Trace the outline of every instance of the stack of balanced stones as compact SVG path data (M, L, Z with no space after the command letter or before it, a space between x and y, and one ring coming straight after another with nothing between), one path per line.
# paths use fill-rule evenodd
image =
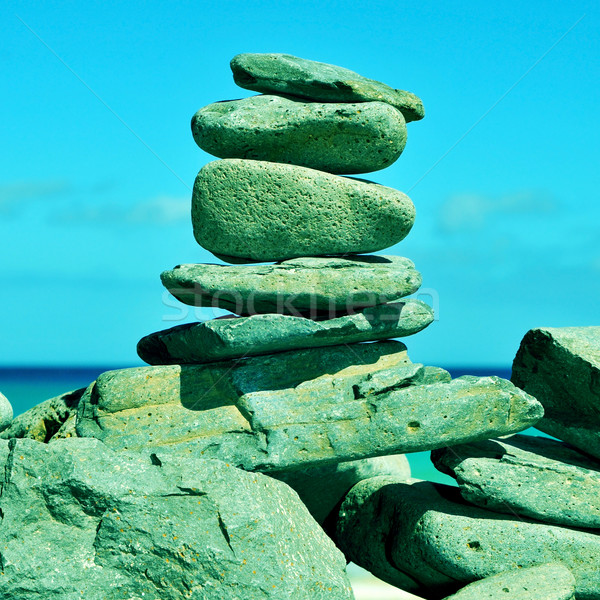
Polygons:
M236 84L263 94L243 99L218 102L200 109L191 120L194 139L201 148L221 158L202 167L195 181L192 202L192 219L196 241L228 264L186 264L162 273L163 285L185 304L229 310L229 316L186 324L145 336L138 344L139 357L155 367L139 371L141 379L181 381L180 394L170 399L176 413L169 433L154 433L145 441L127 436L131 414L113 414L111 395L113 386L99 386L79 431L137 449L156 444L226 460L245 469L271 473L292 485L322 522L340 497L324 487L339 478L348 486L347 468L358 478L362 472L352 461L396 455L521 430L541 416L539 403L507 381L496 378L452 378L444 369L411 363L403 343L389 340L417 333L433 321L432 308L417 299L402 299L418 291L422 278L409 258L368 254L398 243L410 232L416 213L411 201L404 193L369 181L342 176L383 169L398 158L406 145L406 123L424 117L423 103L415 95L366 78L344 68L282 54L240 54L230 62ZM406 461L397 457L367 462L366 473L407 473ZM122 386L131 386L131 372L117 374ZM188 408L195 411L194 427L190 429ZM182 419L181 431L173 423ZM211 419L200 428L204 416Z
M411 362L404 344L394 339L416 333L431 323L434 314L424 302L406 298L418 290L422 280L410 259L372 254L398 243L409 233L415 216L413 203L400 191L344 175L376 171L394 163L406 144L406 122L424 117L419 98L342 68L279 54L241 54L231 61L235 82L265 95L207 105L194 116L191 129L200 147L221 158L200 170L193 191L192 216L196 241L228 264L181 265L162 274L163 283L182 303L228 310L230 315L151 334L138 342L138 353L150 366L104 372L88 387L46 401L14 419L9 415L0 428L0 466L4 474L0 494L0 596L20 600L73 599L216 600L310 599L349 600L354 596L345 569L348 558L401 588L435 599L471 582L518 565L534 568L533 575L550 583L537 591L573 589L572 575L562 566L540 564L563 558L562 548L578 544L586 550L573 556L584 565L577 573L579 598L600 598L588 590L600 584L585 564L596 551L595 535L564 527L565 538L495 516L483 524L476 511L491 512L464 504L457 490L412 481L405 453L436 449L446 470L457 469L442 448L467 446L527 429L544 415L541 403L513 383L496 377L451 377L446 370ZM514 541L540 535L532 555L517 554L485 540L508 530L511 550L522 548ZM490 589L520 589L521 573L515 579L483 582ZM484 597L480 587L468 597ZM592 527L580 519L574 527Z

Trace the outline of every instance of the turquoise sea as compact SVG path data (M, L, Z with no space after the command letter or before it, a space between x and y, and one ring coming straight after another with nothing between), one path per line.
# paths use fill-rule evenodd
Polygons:
M96 379L99 374L116 367L64 367L60 368L50 367L22 367L16 368L0 367L0 390L9 400L13 407L15 415L20 414L43 401L66 392L87 386ZM447 476L440 473L434 468L429 459L429 452L420 452L408 455L413 477L454 485L454 480ZM496 375L506 378L510 378L510 368L491 368L485 369L464 367L466 368L448 368L453 377L469 374L481 376L488 375ZM527 433L538 433L533 431Z

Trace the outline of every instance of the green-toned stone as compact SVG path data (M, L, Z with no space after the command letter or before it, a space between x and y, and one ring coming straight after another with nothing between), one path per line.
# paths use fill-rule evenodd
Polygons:
M541 415L541 405L508 382L497 378L460 378L450 382L446 371L410 363L402 343L390 341L301 350L208 365L147 367L104 373L81 400L77 420L77 435L98 438L114 449L153 452L160 449L180 454L217 458L245 469L271 472L382 455L418 451L515 432L532 425Z
M28 439L0 441L0 463L4 477L0 498L0 558L2 566L0 597L15 600L124 600L240 600L259 600L288 598L353 599L342 556L288 486L259 474L249 474L217 461L155 455L151 458L115 453L96 440L75 438L44 444Z
M537 398L545 407L545 417L535 426L540 430L565 441L600 459L600 327L567 327L563 328L542 328L530 330L523 339L513 364L512 382Z
M200 148L220 158L239 158L293 164L333 173L365 173L385 168L397 160L406 145L406 124L401 113L389 105L381 102L373 102L346 104L304 102L299 100L275 96L262 95L239 100L214 103L199 110L192 119L193 137Z
M407 483L390 477L375 477L358 483L347 495L339 512L336 542L349 559L370 570L376 575L393 584L406 585L406 575L419 583L411 590L430 599L442 598L468 583L507 571L558 562L571 569L576 581L575 595L578 600L598 600L600 596L600 536L591 533L534 522L513 516L501 515L465 503L457 488L426 482Z
M340 502L354 485L364 479L382 475L388 475L403 479L410 480L410 465L405 455L395 455L374 457L304 469L297 469L273 474L277 478L286 483L296 491L316 521L323 524L332 511Z
M327 346L402 337L416 333L431 323L434 317L432 309L426 304L417 300L408 300L405 302L379 305L363 309L357 313L328 320L315 321L307 318L276 314L263 314L247 317L215 319L199 323L188 323L163 331L151 334L141 339L137 346L138 356L151 365L202 363L234 358L272 353L295 349Z
M13 410L12 406L7 398L0 392L0 431L5 430L11 423L13 419Z
M600 464L561 442L534 436L516 435L509 438L477 442L434 451L431 458L438 469L456 478L462 495L467 501L497 512L522 515L545 522L573 527L600 528Z
M0 439L23 438L29 438L41 442L49 442L59 431L72 414L76 413L78 403L86 388L68 392L40 403L27 411L17 416L11 423L9 427L0 433Z
M195 306L216 307L225 309L237 314L276 313L297 316L301 315L334 317L340 314L352 313L363 308L393 301L416 292L421 285L421 276L409 259L396 256L362 256L351 258L306 257L290 260L274 265L227 265L205 264L180 265L161 274L161 279L165 287L180 301Z
M374 252L390 247L405 238L414 223L415 208L408 196L392 188L361 180L339 176L294 165L243 159L225 159L209 163L201 169L195 181L192 200L192 223L196 240L202 247L218 255L266 262L304 256L333 255Z
M412 93L392 88L385 84L362 76L348 69L285 54L267 54L245 53L234 57L230 64L236 84L243 88L266 93L283 93L318 101L345 102L381 101L390 104L403 113L407 122L422 119L424 115L424 108L421 100Z
M575 581L570 569L559 563L552 563L543 565L506 571L470 584L445 600L575 600Z

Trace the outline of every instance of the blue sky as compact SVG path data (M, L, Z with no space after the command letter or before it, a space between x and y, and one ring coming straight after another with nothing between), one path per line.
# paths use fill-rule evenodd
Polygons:
M439 319L425 331L406 340L413 361L442 365L509 365L526 330L538 326L598 325L600 286L600 182L598 158L600 90L600 23L597 2L420 2L251 1L195 2L8 2L1 6L2 167L0 171L0 333L0 365L129 365L139 363L134 349L141 335L179 323L180 316L208 318L211 314L177 307L163 291L158 274L182 262L218 262L194 242L189 215L191 188L198 169L212 159L194 144L188 124L193 113L207 103L251 95L235 86L227 63L239 52L284 52L346 67L419 95L427 108L425 120L409 124L407 149L393 166L368 177L408 193L417 207L417 222L408 238L386 252L411 257L423 275L423 292L435 304Z

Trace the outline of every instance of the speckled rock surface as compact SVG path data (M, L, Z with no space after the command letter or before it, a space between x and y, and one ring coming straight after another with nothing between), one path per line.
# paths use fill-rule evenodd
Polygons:
M339 176L299 166L254 160L226 159L209 163L201 169L195 181L192 199L192 222L196 241L204 248L218 255L267 262L302 256L333 255L374 252L390 247L406 237L415 220L415 208L408 196L392 188L361 180Z
M301 350L208 365L148 367L106 372L81 399L77 420L77 432L80 436L97 437L113 448L150 452L156 449L219 459L249 470L276 471L381 455L418 451L519 431L533 424L541 414L541 405L506 381L495 378L460 378L450 382L447 371L410 363L401 342L379 342Z
M507 571L478 581L468 585L457 593L447 598L446 600L575 600L574 590L575 580L569 569L560 563L553 563L544 565Z
M394 584L394 575L398 574L398 585L405 584L406 575L419 582L416 593L430 599L446 597L468 583L506 571L557 562L562 563L572 571L576 581L575 595L578 600L597 600L600 596L600 536L591 533L544 524L498 514L468 504L461 498L457 488L426 482L405 483L389 477L376 477L358 483L346 497L339 513L336 543L349 559L369 569L376 575Z
M379 101L390 104L403 113L407 122L422 119L424 115L424 108L421 100L412 93L392 88L385 84L362 76L348 69L320 62L300 58L285 54L267 54L245 53L234 57L231 62L231 67L236 84L243 88L266 93L283 93L318 101L339 102Z
M432 453L432 460L439 470L456 478L463 497L470 502L491 510L512 515L518 514L546 522L574 527L600 528L600 463L582 454L564 443L540 437L516 435L509 438L484 441L437 450Z
M409 259L396 256L361 256L353 258L308 257L289 260L275 265L226 265L204 264L180 265L161 274L162 283L179 301L196 306L210 306L226 309L236 314L277 313L298 316L304 315L334 317L366 307L393 301L416 292L421 284L421 276Z
M186 459L155 455L152 459L113 452L96 440L76 438L44 444L28 439L0 441L0 458L5 476L0 497L0 558L2 566L0 596L14 600L81 600L182 600L191 598L201 600L278 599L285 598L353 599L342 556L308 513L291 488L266 476L246 473L217 461Z
M431 323L434 317L432 308L417 299L405 302L380 305L364 309L357 313L328 320L315 321L307 318L276 314L255 315L250 317L212 319L201 323L190 323L152 334L141 339L137 347L138 355L150 365L202 363L247 356L266 354L301 348L318 347L402 337L416 333Z
M297 492L301 499L317 522L322 524L351 488L358 482L375 476L388 475L401 479L409 480L411 472L409 462L405 455L397 455L383 456L344 462L305 469L297 469L273 475L278 479L285 482Z
M382 102L347 104L305 102L277 96L260 95L240 100L213 103L199 110L192 119L193 137L200 148L219 158L239 158L293 164L338 174L367 173L385 168L397 160L406 144L406 124L401 112Z
M514 383L536 397L545 406L545 416L536 427L549 434L567 442L600 459L600 327L533 328L524 337L514 361L512 379Z
M0 392L0 431L5 430L11 423L13 419L13 409L11 404L7 398Z
M38 404L27 411L19 415L11 422L9 427L0 433L0 439L23 438L29 438L41 442L49 442L59 431L72 413L76 413L78 402L86 388L71 391Z

